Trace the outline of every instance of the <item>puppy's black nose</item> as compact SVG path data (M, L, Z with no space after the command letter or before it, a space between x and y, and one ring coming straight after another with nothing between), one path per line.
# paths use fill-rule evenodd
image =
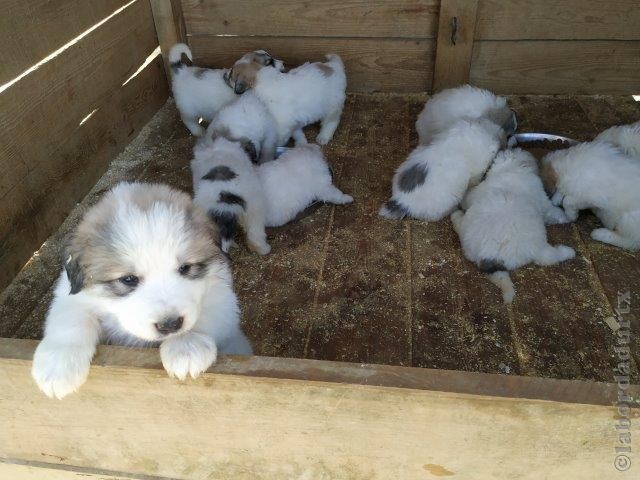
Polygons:
M177 317L172 317L174 316L168 317L160 321L155 323L155 327L160 333L165 334L173 333L177 331L182 327L183 323L183 316Z

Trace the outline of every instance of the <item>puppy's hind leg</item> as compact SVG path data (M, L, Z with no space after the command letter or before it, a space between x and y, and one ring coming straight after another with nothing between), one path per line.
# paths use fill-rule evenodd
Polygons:
M464 212L461 210L456 210L451 214L450 218L452 222L454 229L456 233L460 234L461 230L462 221L464 217Z
M534 260L535 264L543 266L556 264L575 257L575 252L573 248L563 245L553 246L548 244L543 247Z
M277 134L274 132L268 133L262 143L260 155L258 162L260 164L268 162L274 160L276 154Z
M321 145L326 145L332 138L339 124L342 112L342 108L335 110L322 119L322 123L320 131L316 138L316 142Z
M243 216L243 226L247 242L250 249L261 255L265 255L271 252L271 246L267 243L266 236L264 218L255 214L251 215L247 214Z
M329 185L323 192L321 192L319 200L329 203L340 205L348 204L353 202L353 197L344 193L333 185Z
M622 236L615 231L604 228L593 229L590 236L595 240L629 250L638 250L639 246L637 240L633 240Z

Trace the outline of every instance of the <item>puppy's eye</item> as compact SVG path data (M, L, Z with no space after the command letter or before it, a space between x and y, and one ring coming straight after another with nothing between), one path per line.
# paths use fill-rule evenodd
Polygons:
M181 275L187 275L191 272L192 266L191 264L184 264L180 266L178 270Z
M121 283L129 287L134 287L138 285L139 283L139 279L137 276L133 275L128 275L122 277L118 279Z
M266 62L266 66L274 66L275 61L274 60L272 57L268 57L268 58Z

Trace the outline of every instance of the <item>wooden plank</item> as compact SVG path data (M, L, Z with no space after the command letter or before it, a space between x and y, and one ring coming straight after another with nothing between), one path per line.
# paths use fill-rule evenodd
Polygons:
M336 0L326 0L311 3L294 0L237 0L232 2L216 0L183 0L184 15L189 35L229 35L347 37L435 38L439 0L398 0L391 2L384 0L351 0L347 2Z
M473 84L491 89L498 93L555 94L638 94L638 84L637 79L640 75L640 41L481 41L475 43L470 78Z
M471 65L478 0L442 0L440 12L433 85L435 91L458 86L468 83Z
M157 44L149 4L139 0L85 38L8 89L0 97L0 166L5 173L0 179L0 287L4 287L31 254L61 222L74 204L86 193L105 168L112 155L124 147L128 137L137 131L166 97L166 82L154 82L151 91L132 93L130 84L141 85L132 80L122 92L129 92L116 103L121 109L113 108L114 94L122 89L122 84L136 71Z
M12 79L112 13L130 0L103 0L99 2L88 2L84 0L5 0L0 3L0 43L2 47L0 77L0 85Z
M168 59L168 55L171 47L177 43L186 43L186 29L182 9L182 2L179 0L150 0L158 41L160 45L164 61L165 68L165 72L167 79L171 79L170 70L170 63Z
M157 350L116 349L100 348L100 354L118 351L138 357L145 368L121 367L109 363L92 368L89 379L79 392L60 402L46 398L37 390L29 376L30 361L11 359L0 360L0 412L3 428L0 432L0 454L5 458L36 462L46 458L64 465L162 477L262 479L289 478L387 478L422 479L440 473L481 480L495 478L497 466L502 478L579 478L587 480L607 478L613 470L616 412L615 407L460 394L447 392L212 373L182 383L171 379L157 365ZM638 434L639 409L631 409L632 437ZM459 439L460 432L464 432L465 448L451 448ZM157 366L147 365L153 356ZM241 370L243 361L234 362Z
M189 39L196 63L219 68L231 66L235 60L248 51L263 47L276 57L284 59L287 65L292 66L308 61L322 60L327 52L340 54L346 66L348 82L347 90L354 92L398 91L409 92L425 91L431 88L434 47L434 40L357 39L302 38L270 37L229 37L195 36Z
M534 2L529 0L480 0L475 38L481 40L590 40L594 39L607 40L640 40L640 0L620 0L604 3L600 0L539 0Z
M0 478L15 480L97 480L128 480L132 479L143 480L159 480L158 477L153 477L146 475L132 475L125 473L112 472L103 470L97 470L90 468L75 467L43 462L23 462L18 460L4 459L0 458Z

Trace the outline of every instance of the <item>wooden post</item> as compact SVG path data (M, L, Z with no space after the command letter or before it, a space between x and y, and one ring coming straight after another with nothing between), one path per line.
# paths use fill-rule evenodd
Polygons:
M478 0L442 0L439 19L433 87L435 91L457 86L468 83L471 65Z
M186 43L186 29L180 0L150 0L159 44L162 52L168 84L170 84L170 67L168 57L170 48L176 43Z

